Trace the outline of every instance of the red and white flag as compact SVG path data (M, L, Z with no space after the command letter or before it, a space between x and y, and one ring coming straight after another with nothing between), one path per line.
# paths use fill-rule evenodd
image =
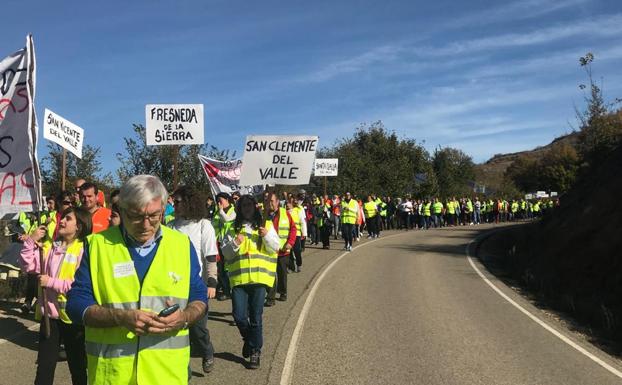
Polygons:
M36 211L42 209L41 181L36 152L37 138L37 125L34 105L36 72L34 46L32 36L28 35L26 41L26 47L0 60L0 216L25 211Z
M210 183L211 191L214 196L221 192L229 193L230 194L236 191L243 195L248 194L253 195L262 193L264 189L264 185L252 186L239 186L242 162L241 158L237 160L223 161L215 160L202 155L198 155L200 161L203 169Z

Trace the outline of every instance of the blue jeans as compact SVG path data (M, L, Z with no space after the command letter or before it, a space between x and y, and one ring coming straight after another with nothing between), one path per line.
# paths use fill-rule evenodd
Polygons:
M439 228L441 225L441 215L439 214L434 214L433 219L434 226L435 228Z
M241 335L243 339L252 350L257 350L261 351L263 345L262 326L262 318L265 296L266 298L266 286L261 284L250 284L246 285L241 285L233 287L231 292L232 302L232 314Z
M338 235L341 230L340 221L340 216L336 215L333 215L333 223L334 239L338 239Z

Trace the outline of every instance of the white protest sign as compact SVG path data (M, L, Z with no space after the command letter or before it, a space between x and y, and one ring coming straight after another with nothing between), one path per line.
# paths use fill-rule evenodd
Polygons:
M318 136L247 136L244 152L240 182L243 185L261 185L266 184L299 185L308 184L318 143Z
M203 169L210 183L211 190L214 196L222 192L230 194L237 191L243 195L247 194L254 195L262 193L264 189L264 185L246 186L240 186L240 179L242 164L242 159L226 161L215 160L202 155L198 155L200 161Z
M36 153L37 132L36 119L34 111L35 76L36 70L35 64L34 45L32 37L28 35L26 47L0 60L0 133L0 199L0 215L25 211L35 211L41 208L42 198L40 194L40 176Z
M314 174L316 176L338 176L338 158L321 158L319 159L315 159Z
M423 173L417 173L418 174L415 174L414 182L415 180L415 185L419 185L425 183L427 179L427 174Z
M150 104L145 107L146 119L146 141L147 145L175 145L204 144L204 123L203 104Z
M72 153L79 158L82 159L82 146L84 139L84 130L80 127L74 124L57 114L46 108L45 110L44 123L44 138L56 143Z

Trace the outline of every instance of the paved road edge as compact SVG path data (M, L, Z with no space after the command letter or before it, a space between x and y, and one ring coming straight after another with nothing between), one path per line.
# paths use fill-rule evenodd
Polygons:
M482 264L477 255L471 255L470 249L480 250L479 245L495 233L502 230L502 228L498 228L487 231L473 239L465 246L465 255L470 265L480 278L494 291L506 301L540 326L571 347L617 377L622 379L622 371L614 367L613 362L615 359L593 345L583 346L578 342L567 336L568 330L563 331L561 325L552 325L536 315L541 310L529 302L522 296L506 285L502 281L498 279ZM604 361L606 360L611 361L611 364ZM597 356L597 354L603 356L602 358ZM519 300L522 304L518 304Z

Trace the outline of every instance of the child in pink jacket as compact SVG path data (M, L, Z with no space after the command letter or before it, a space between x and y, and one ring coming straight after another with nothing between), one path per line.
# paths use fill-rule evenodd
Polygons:
M62 212L58 228L57 238L54 242L45 239L47 230L45 226L41 226L25 239L21 254L22 269L30 274L37 274L40 286L37 307L37 318L46 312L50 320L50 334L47 338L43 319L41 322L39 338L38 363L35 381L35 385L46 384L52 385L58 356L61 338L64 343L73 385L86 385L86 358L84 340L84 326L72 324L64 310L66 295L73 282L73 275L79 266L84 249L83 244L85 237L92 232L91 215L85 208L69 208ZM44 270L41 275L40 256L43 251ZM42 292L45 291L46 299L44 304Z

